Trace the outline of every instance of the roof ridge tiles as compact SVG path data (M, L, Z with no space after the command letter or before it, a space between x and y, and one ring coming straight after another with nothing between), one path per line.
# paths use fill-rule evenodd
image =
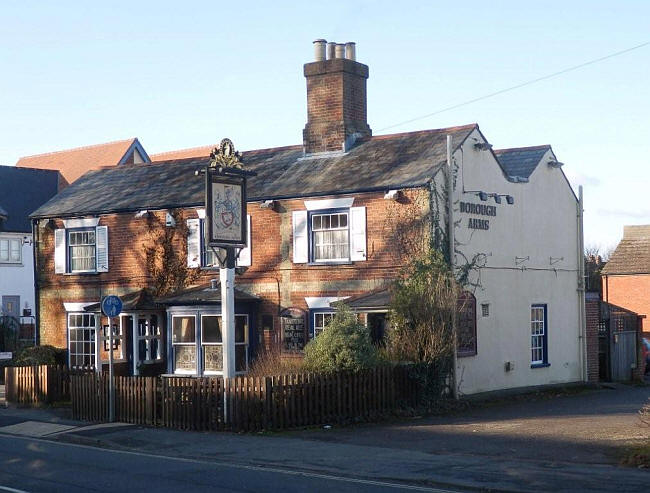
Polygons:
M469 124L449 127L445 127L433 129L429 129L412 131L389 134L374 135L369 138L369 140L380 140L393 138L410 135L421 134L423 135L433 133L440 133L446 131L457 131L470 129L475 128L479 128L478 123L473 123Z
M129 138L102 143L89 145L49 152L30 155L22 156L18 159L20 160L28 158L41 157L57 154L90 149L105 146L112 145L124 142L132 142L138 138L136 137Z
M516 147L497 149L493 149L494 153L498 153L514 151L535 150L540 149L550 149L552 145L548 144L543 144L545 145L528 146L520 147Z

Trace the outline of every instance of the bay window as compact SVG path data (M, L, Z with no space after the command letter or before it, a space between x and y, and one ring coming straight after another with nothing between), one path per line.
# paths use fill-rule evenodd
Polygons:
M154 314L138 315L137 336L137 341L138 361L142 363L154 363L162 360L162 332L158 315Z
M192 374L196 373L196 337L195 316L172 316L172 334L173 356L174 367L176 373Z

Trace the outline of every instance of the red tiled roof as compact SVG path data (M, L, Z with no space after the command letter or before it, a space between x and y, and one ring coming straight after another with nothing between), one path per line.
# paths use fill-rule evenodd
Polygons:
M211 145L209 146L203 146L183 149L164 152L150 155L151 161L163 161L190 158L208 157L216 145Z
M137 138L131 138L123 140L48 153L30 156L21 157L16 164L17 167L25 167L43 169L58 170L68 183L73 182L88 171L98 169L104 166L114 166L118 164Z

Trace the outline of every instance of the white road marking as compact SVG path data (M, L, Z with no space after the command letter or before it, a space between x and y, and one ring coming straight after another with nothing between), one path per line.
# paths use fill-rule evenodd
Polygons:
M32 421L26 421L16 424L0 427L0 433L5 433L14 435L18 435L34 437L42 437L53 434L71 430L78 427L75 426L44 422Z
M13 493L30 493L26 491L13 488L4 486L0 486L0 491L5 491Z
M159 459L207 465L214 465L228 468L249 470L263 472L271 472L293 476L301 476L306 477L382 487L415 491L420 491L432 493L456 493L463 490L448 490L430 487L411 485L355 478L303 471L295 471L287 470L275 467L269 467L213 461L161 455L142 452L130 451L116 450L79 444L60 442L38 438L10 435L5 435L6 438L19 439L23 440L40 442L51 445L66 446L97 451ZM29 493L10 489L6 491L14 491L18 493ZM5 434L0 433L0 437Z

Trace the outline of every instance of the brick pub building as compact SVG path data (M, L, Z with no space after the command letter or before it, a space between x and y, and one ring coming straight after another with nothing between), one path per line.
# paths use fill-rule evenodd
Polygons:
M243 373L259 349L278 346L288 355L299 354L307 341L325 330L339 300L346 299L371 329L374 339L382 339L389 299L386 287L397 277L410 253L403 242L405 226L418 238L445 233L448 212L444 203L447 137L451 135L455 180L453 208L458 218L457 262L467 258L478 259L469 306L460 326L459 363L467 393L505 388L585 379L583 300L579 293L578 202L549 146L493 151L476 124L374 137L367 121L366 90L369 68L356 61L354 42L343 45L316 40L316 60L303 66L307 84L307 120L301 145L242 152L244 168L257 173L247 184L249 245L239 255L236 282L236 370ZM99 368L108 360L107 323L98 310L102 296L113 293L124 297L124 311L115 327L114 355L122 373L143 374L219 375L221 370L220 293L214 255L203 246L204 181L194 173L208 164L211 146L151 156L154 162L89 172L32 214L36 241L40 343L68 348L71 366Z

